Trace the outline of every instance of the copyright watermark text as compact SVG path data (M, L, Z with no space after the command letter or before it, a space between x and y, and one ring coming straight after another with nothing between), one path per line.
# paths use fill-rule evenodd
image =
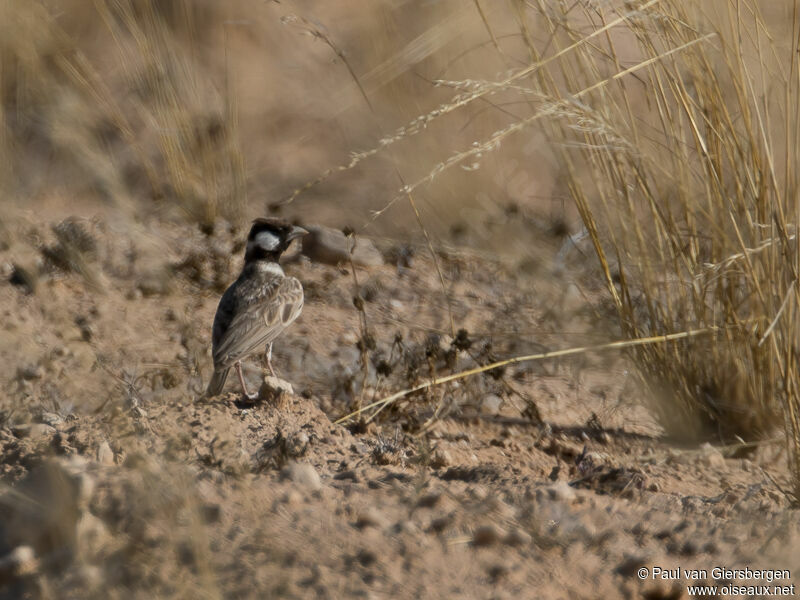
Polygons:
M686 581L688 595L697 597L722 595L733 596L795 596L795 584L791 582L791 572L785 569L756 569L748 567L729 568L717 565L710 569L691 569L680 567L669 568L657 566L639 568L637 574L640 580Z

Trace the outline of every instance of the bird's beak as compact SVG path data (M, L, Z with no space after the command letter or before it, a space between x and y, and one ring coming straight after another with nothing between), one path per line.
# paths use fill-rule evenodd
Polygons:
M287 236L287 242L292 240L303 236L309 233L306 229L298 226L294 226Z

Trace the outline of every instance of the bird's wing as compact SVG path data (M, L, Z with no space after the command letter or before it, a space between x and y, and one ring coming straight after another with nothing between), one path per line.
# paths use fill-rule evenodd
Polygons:
M281 332L299 316L303 306L303 289L299 281L292 277L285 277L279 285L270 289L268 294L239 312L234 318L214 352L214 363L217 368L229 366L255 352L274 340Z

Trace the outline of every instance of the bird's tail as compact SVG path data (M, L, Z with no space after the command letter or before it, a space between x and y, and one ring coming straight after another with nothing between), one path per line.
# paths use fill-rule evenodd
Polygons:
M204 397L212 397L220 394L226 381L230 368L226 368L224 369L215 371L209 383Z

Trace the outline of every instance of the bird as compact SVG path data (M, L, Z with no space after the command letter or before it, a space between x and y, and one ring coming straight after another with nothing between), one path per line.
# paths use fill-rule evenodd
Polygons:
M249 393L242 374L241 362L264 347L266 362L271 374L275 376L271 361L273 341L301 314L304 301L303 287L299 280L285 274L279 262L280 255L289 247L291 241L309 233L305 229L278 218L258 218L253 221L247 240L243 267L239 276L224 292L219 302L212 328L212 352L214 371L204 397L220 395L231 368L235 368L245 396L253 401L258 395Z

